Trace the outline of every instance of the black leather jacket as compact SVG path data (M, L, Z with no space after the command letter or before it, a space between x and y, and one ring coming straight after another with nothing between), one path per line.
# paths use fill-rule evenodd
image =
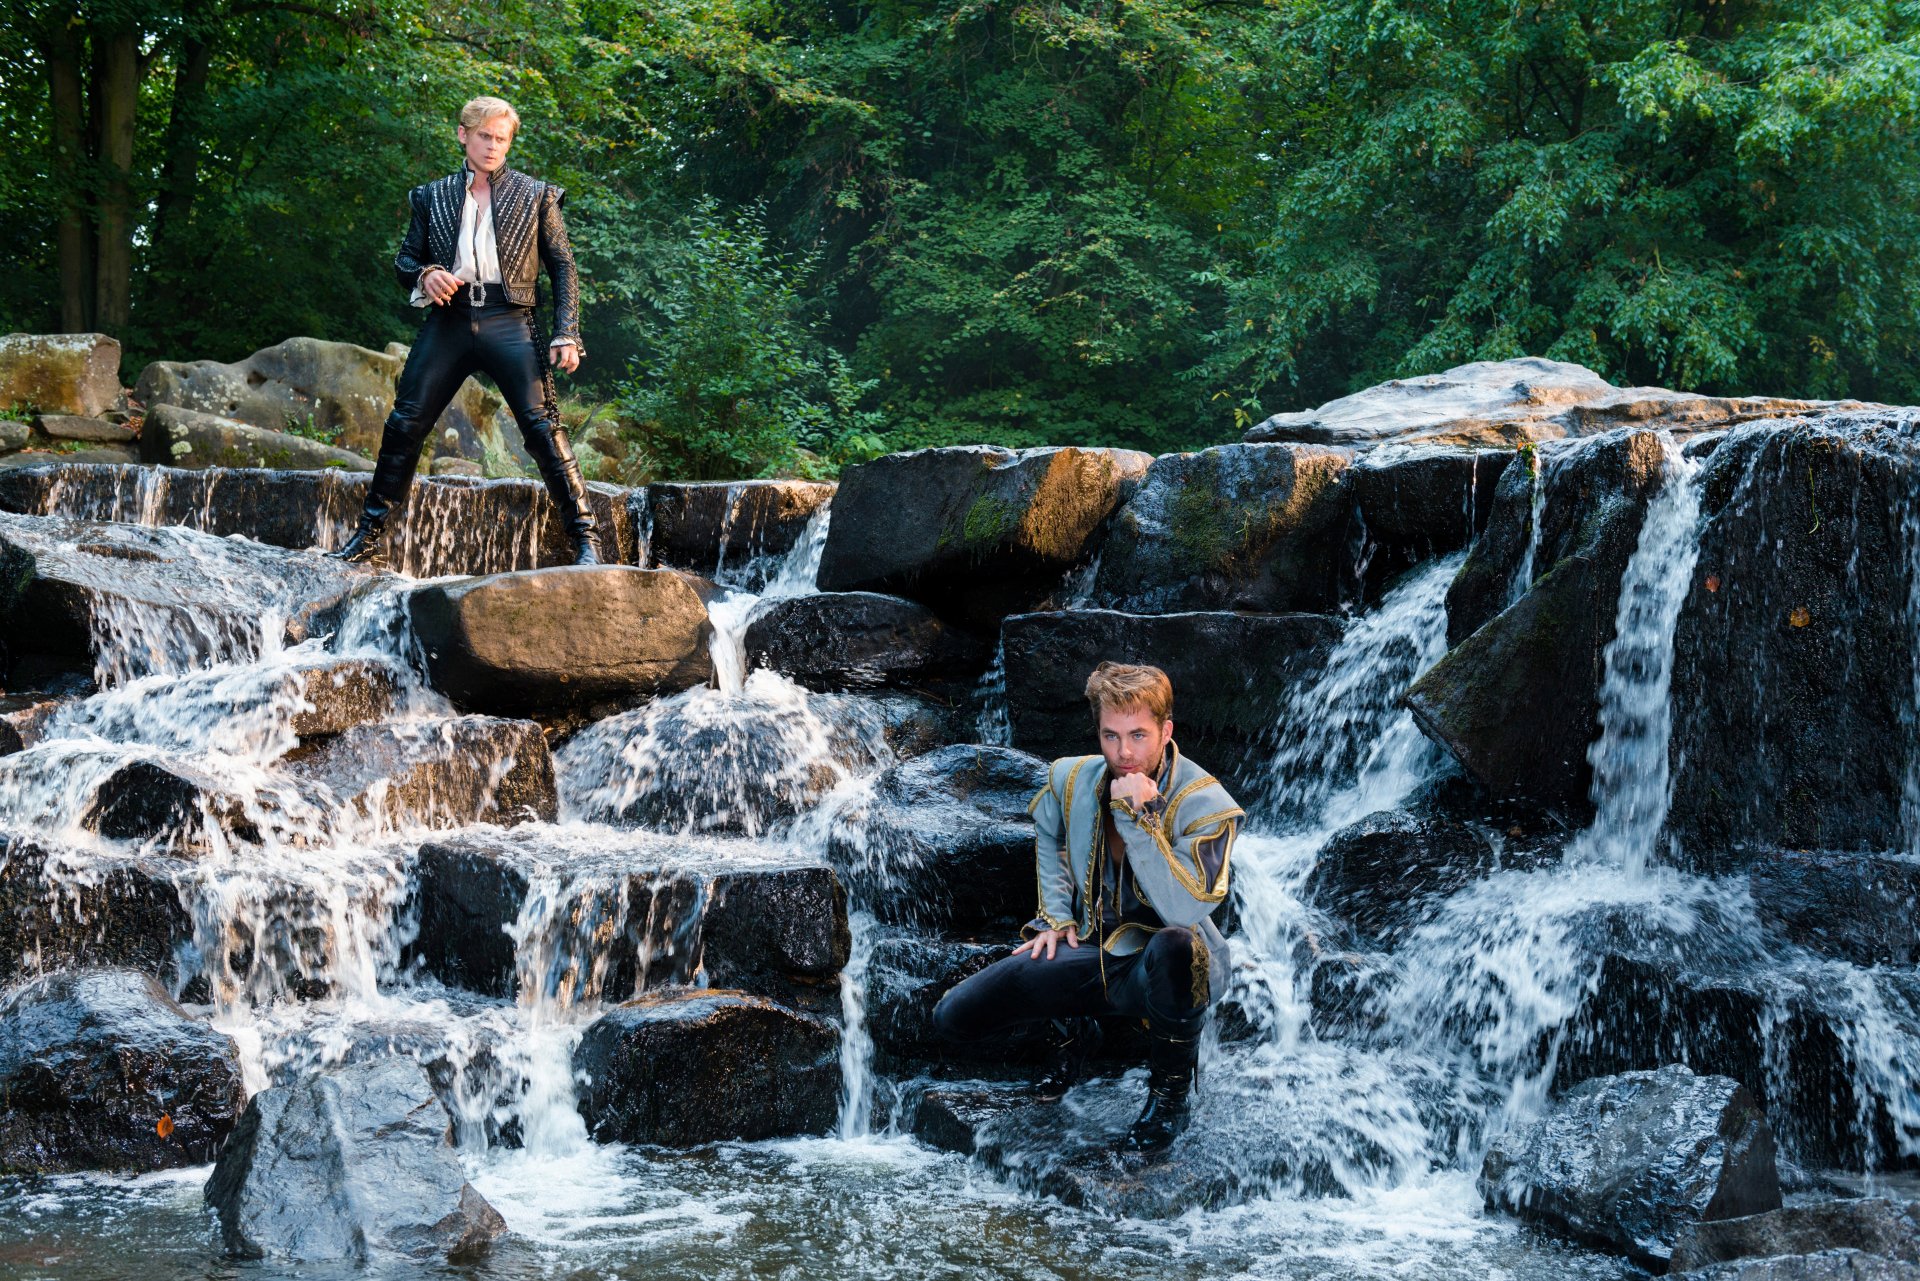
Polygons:
M554 296L553 338L571 337L583 357L586 353L579 331L579 289L577 273L562 213L565 190L503 165L490 180L493 224L504 291L513 303L530 306L536 304L539 268L543 262L551 278ZM449 271L457 256L456 244L467 190L469 167L464 163L454 173L410 189L411 223L393 262L400 284L411 292L426 268L436 266Z

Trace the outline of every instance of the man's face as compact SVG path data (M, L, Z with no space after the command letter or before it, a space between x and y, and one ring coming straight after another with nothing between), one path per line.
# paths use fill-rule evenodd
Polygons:
M1144 706L1124 710L1102 707L1098 725L1100 747L1112 775L1116 777L1139 772L1151 773L1157 769L1173 732L1172 719L1160 723Z
M469 165L479 173L491 173L503 163L512 141L513 129L510 117L501 114L473 127L457 126L458 137L465 149Z

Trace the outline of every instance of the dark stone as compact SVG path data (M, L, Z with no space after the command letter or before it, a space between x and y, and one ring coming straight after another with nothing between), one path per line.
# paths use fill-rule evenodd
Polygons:
M652 483L629 498L639 528L645 531L643 565L690 570L754 589L764 586L764 576L753 574L753 561L765 563L793 549L813 514L832 500L836 487L830 483L780 479L725 482Z
M1543 1224L1574 1239L1624 1253L1650 1266L1664 1266L1680 1234L1695 1222L1754 1214L1779 1208L1781 1197L1772 1134L1761 1109L1744 1087L1724 1076L1697 1076L1684 1066L1670 1065L1653 1072L1636 1072L1586 1081L1563 1096L1545 1118L1495 1141L1484 1161L1478 1185L1488 1205Z
M1441 819L1423 819L1396 809L1368 815L1335 833L1324 845L1302 890L1304 900L1339 917L1371 945L1391 945L1422 920L1434 903L1494 870L1494 854L1485 837L1464 824Z
M678 574L622 566L568 567L497 575L422 586L409 597L410 616L434 686L464 710L522 714L682 690L711 679L711 624L698 596Z
M974 682L990 661L990 648L976 637L944 624L931 609L905 598L864 592L814 594L771 601L756 610L743 635L748 668L768 667L815 691L867 690L884 688L943 689Z
M1711 871L1744 865L1755 848L1886 851L1905 847L1901 802L1908 760L1914 751L1914 619L1909 589L1920 570L1920 526L1906 527L1920 479L1920 412L1889 409L1750 425L1728 432L1702 466L1700 558L1674 636L1671 829L1691 864Z
M81 826L111 840L138 842L148 852L188 855L203 854L217 838L216 830L246 841L259 841L259 835L240 798L226 791L223 782L181 761L133 760L118 767L99 784L93 800L80 819Z
M360 724L379 720L391 710L395 691L404 677L393 665L368 659L344 659L302 665L296 669L304 705L294 716L291 727L294 734L303 740L339 733Z
M442 827L488 822L510 825L531 820L553 821L558 814L553 765L541 727L530 721L467 716L434 721L416 721L359 725L324 739L290 759L289 772L304 781L326 787L337 803L400 826L419 825Z
M991 1119L1030 1102L1031 1090L1024 1086L959 1085L928 1088L920 1095L913 1112L910 1128L914 1135L937 1149L968 1155L975 1153L977 1129Z
M841 1083L837 1034L829 1023L766 999L737 992L695 990L653 993L609 1011L588 1028L574 1054L573 1067L582 1084L578 1105L595 1140L687 1146L727 1139L750 1140L829 1132L837 1115Z
M1131 451L1061 447L1012 450L989 446L960 446L899 453L848 468L842 476L817 581L821 590L893 592L923 602L954 622L985 631L1009 614L1038 608L1056 592L1066 571L1088 555L1096 532L1145 473L1151 458Z
M1043 1043L1038 1030L1022 1027L980 1043L953 1044L939 1038L932 1027L932 1010L946 990L1011 952L1011 945L937 941L914 938L888 938L875 943L867 964L865 1024L877 1050L890 1058L918 1061L952 1061L1023 1062L1032 1060Z
M1028 805L1046 782L1047 762L1014 749L956 744L887 768L875 782L871 802L837 819L827 853L860 898L887 921L923 924L952 924L967 928L1015 925L1031 918L1035 909L1033 825Z
M235 534L290 550L341 544L353 528L364 505L368 475L334 469L298 471L215 468L202 470L64 462L15 472L0 472L0 511L92 521L178 525L220 536ZM490 574L570 564L573 553L541 481L435 476L416 478L406 506L390 522L383 548L394 571L419 578ZM627 563L635 556L634 519L626 501L629 490L590 482L588 495L596 514L603 560Z
M1920 1265L1920 1220L1915 1203L1878 1198L1800 1203L1757 1215L1697 1223L1678 1237L1671 1258L1671 1269L1678 1273L1736 1260L1812 1254L1845 1248Z
M342 1260L362 1262L390 1253L421 1259L464 1259L506 1233L504 1220L466 1180L451 1142L449 1117L420 1066L408 1057L372 1059L255 1095L230 1138L206 1186L205 1200L217 1212L228 1251L237 1256L311 1262Z
M1368 599L1376 599L1385 580L1423 560L1462 548L1488 525L1497 484L1515 455L1513 450L1391 446L1372 449L1358 455L1345 474L1345 485L1360 514L1361 538L1359 558L1364 564Z
M1345 483L1350 452L1310 444L1236 445L1156 458L1137 489L1115 516L1101 553L1093 591L1094 604L1139 613L1223 609L1275 612L1290 610L1332 611L1354 595L1354 559L1348 546L1354 500Z
M1861 854L1773 849L1754 856L1749 867L1749 885L1761 922L1777 937L1819 953L1864 965L1912 966L1920 956L1920 865L1904 859Z
M164 858L114 859L55 848L19 834L0 835L0 986L47 970L121 965L159 977L176 987L188 976L178 973L181 949L193 939L193 919L181 899L177 882L184 865Z
M1451 752L1486 790L1501 799L1524 798L1581 817L1590 811L1587 746L1597 735L1605 646L1612 640L1621 579L1636 546L1648 503L1661 487L1666 470L1662 442L1650 432L1626 432L1532 453L1544 459L1546 500L1532 582L1522 590L1516 579L1524 561L1525 533L1513 533L1514 520L1530 522L1532 474L1525 461L1507 470L1499 486L1487 538L1478 541L1448 592L1450 652L1412 684L1404 699L1422 729Z
M1203 613L1145 616L1093 609L1009 617L1002 632L1012 744L1049 760L1098 750L1084 693L1086 678L1101 660L1154 664L1166 670L1174 688L1176 735L1183 753L1202 763L1243 801L1255 795L1283 726L1281 713L1294 689L1318 676L1344 629L1338 618L1308 614L1257 615Z
M91 969L50 974L0 995L0 1172L49 1173L85 1170L144 1171L195 1165L212 1159L247 1103L237 1049L229 1038L184 1012L150 976L129 970Z
M1853 1250L1832 1250L1815 1254L1744 1260L1711 1266L1684 1274L1695 1281L1920 1281L1920 1266Z

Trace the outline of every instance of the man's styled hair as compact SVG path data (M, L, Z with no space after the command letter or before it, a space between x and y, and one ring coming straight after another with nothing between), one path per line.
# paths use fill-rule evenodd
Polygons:
M504 115L512 121L512 137L516 137L521 123L517 113L511 105L501 98L490 96L478 96L465 103L460 113L459 122L465 128L475 128L494 118Z
M1173 706L1173 690L1168 676L1159 667L1102 661L1089 676L1085 690L1096 725L1104 709L1119 711L1142 708L1163 724L1171 718Z

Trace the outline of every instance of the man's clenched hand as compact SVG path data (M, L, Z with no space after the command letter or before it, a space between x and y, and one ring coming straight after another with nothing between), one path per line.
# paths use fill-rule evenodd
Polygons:
M1111 795L1116 799L1125 799L1136 809L1160 795L1157 784L1151 776L1143 772L1122 775L1114 779L1111 788Z
M1031 954L1037 960L1041 955L1041 949L1045 948L1045 959L1054 959L1058 945L1063 939L1070 948L1077 948L1079 944L1076 925L1070 924L1063 930L1043 930L1013 950L1013 955Z

